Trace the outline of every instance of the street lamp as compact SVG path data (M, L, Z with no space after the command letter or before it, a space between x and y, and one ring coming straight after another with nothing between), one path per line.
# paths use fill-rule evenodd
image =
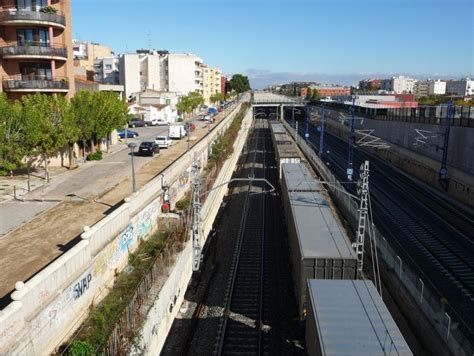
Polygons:
M136 184L135 177L134 158L134 151L137 146L138 145L134 142L130 142L128 145L129 148L131 152L132 174L132 188L133 192L136 192Z

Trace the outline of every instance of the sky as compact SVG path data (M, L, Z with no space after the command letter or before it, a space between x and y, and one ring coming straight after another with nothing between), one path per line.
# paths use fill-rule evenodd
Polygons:
M226 74L242 73L249 76L253 87L261 88L271 84L308 80L326 83L353 84L363 78L392 76L398 74L410 75L419 78L455 78L469 76L474 77L474 1L470 0L71 0L73 35L75 39L97 42L110 46L116 53L132 52L140 48L166 49L172 52L189 52L197 54L209 65L219 67Z

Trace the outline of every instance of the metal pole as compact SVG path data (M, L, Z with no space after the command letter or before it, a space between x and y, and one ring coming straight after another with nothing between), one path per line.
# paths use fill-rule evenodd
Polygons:
M305 139L308 140L309 138L309 107L307 107L306 114L306 126Z
M448 109L446 123L445 127L444 142L442 159L441 166L439 173L439 180L446 183L444 187L447 191L447 183L448 178L447 163L448 150L449 146L450 130L452 117L453 103L451 98L448 104Z
M323 157L324 147L324 138L325 122L325 118L324 114L325 114L324 106L323 104L322 111L320 125L320 136L319 155L321 159Z
M132 188L133 192L136 192L136 182L135 177L134 160L134 147L131 148L131 152L132 174Z
M350 129L349 138L348 157L347 176L349 181L352 181L353 175L353 155L354 151L355 133L355 96L353 96L351 112Z
M294 129L295 126L295 119L294 114L295 108L293 105L292 110L292 125Z

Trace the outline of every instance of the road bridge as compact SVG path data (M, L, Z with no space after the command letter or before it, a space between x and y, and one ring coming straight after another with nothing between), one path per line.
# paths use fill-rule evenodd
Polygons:
M257 109L261 108L267 111L275 111L276 118L283 120L284 118L284 111L286 107L304 107L307 105L307 101L301 98L297 97L291 97L265 92L254 92L253 99L252 103L254 108L254 113L257 114L258 113Z

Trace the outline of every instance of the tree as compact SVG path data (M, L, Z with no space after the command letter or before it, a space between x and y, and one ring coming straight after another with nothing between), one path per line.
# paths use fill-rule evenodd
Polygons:
M212 95L211 94L210 101L213 103L219 102L223 100L224 100L224 95L221 93L216 93Z
M78 91L72 99L71 102L71 106L73 119L75 123L78 128L78 136L77 140L82 142L83 146L83 154L85 158L85 142L91 140L92 140L94 131L94 120L91 114L91 110L93 109L93 94L88 91ZM93 147L93 143L90 145Z
M66 136L64 132L64 124L63 119L65 112L67 103L63 97L55 95L51 96L37 93L38 94L24 96L21 101L23 106L22 111L22 115L25 128L25 135L24 139L26 144L43 157L45 165L45 179L49 182L48 165L48 160L51 155L61 148L67 143Z
M312 99L318 101L321 99L321 95L319 93L317 89L314 89L312 93Z
M3 167L6 173L15 169L21 165L22 159L26 152L26 146L23 141L23 137L25 132L21 117L21 105L17 102L12 103L7 98L6 93L0 93L0 169Z
M187 95L181 97L177 105L177 108L179 112L185 114L193 112L195 109L204 104L204 99L200 93L196 91L197 92L191 92Z
M235 74L230 81L233 90L240 94L241 93L251 90L251 88L248 77L241 74Z
M106 139L107 153L109 149L109 134L115 129L123 127L128 122L128 109L126 103L118 98L115 93L106 91L93 92L92 112L92 116L94 120L94 135L96 140Z
M313 97L313 91L312 89L308 87L307 89L306 98L307 100L311 100ZM316 89L315 90L316 92Z

